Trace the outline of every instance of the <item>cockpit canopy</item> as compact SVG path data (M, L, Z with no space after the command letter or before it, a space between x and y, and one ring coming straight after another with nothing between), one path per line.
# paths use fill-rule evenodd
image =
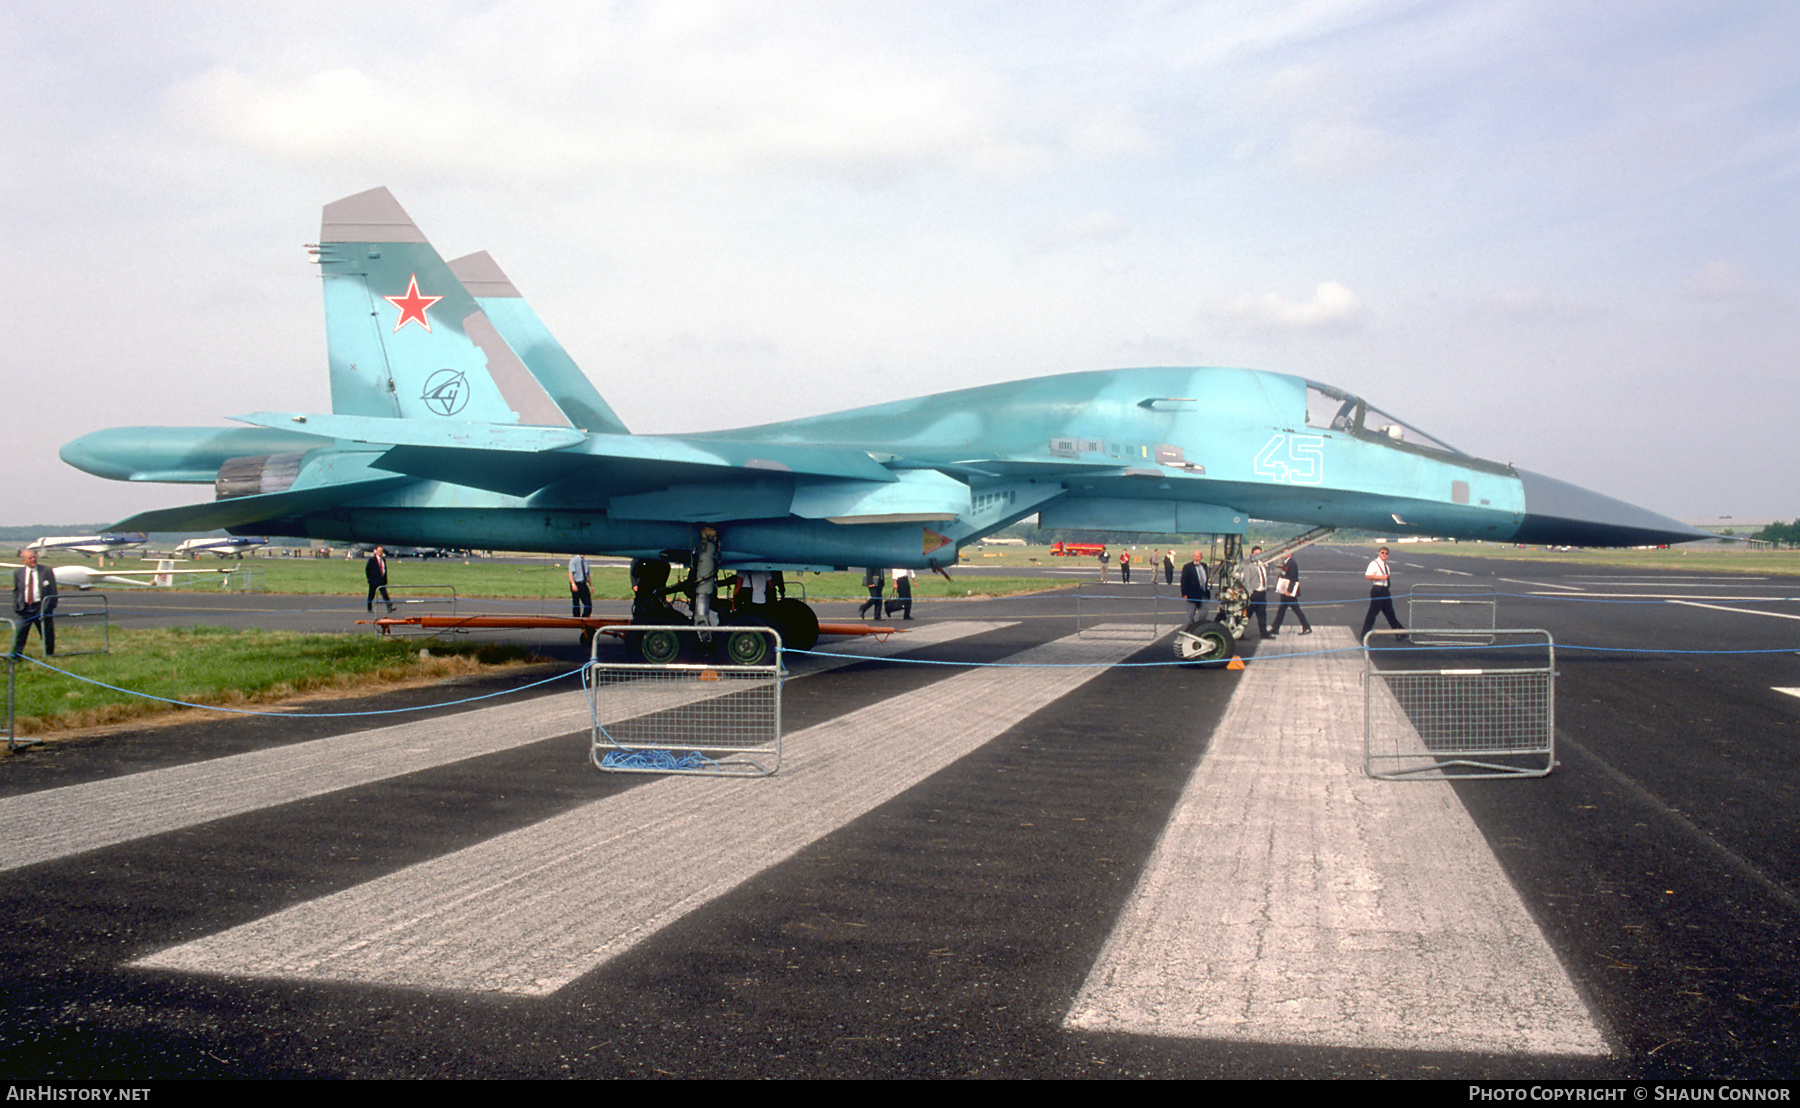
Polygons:
M1347 433L1370 441L1428 452L1466 458L1465 453L1367 404L1360 398L1328 384L1307 380L1307 425L1316 428Z

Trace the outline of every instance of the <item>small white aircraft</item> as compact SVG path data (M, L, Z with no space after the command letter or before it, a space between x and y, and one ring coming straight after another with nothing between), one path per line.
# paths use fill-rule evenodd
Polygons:
M212 553L221 558L234 555L241 559L245 551L268 543L268 537L212 537L185 540L176 547L174 552L176 556L197 559L204 553Z
M55 550L71 551L85 555L103 556L125 548L142 545L148 538L144 533L74 536L52 536L40 537L23 548L43 552Z
M231 572L225 568L202 570L176 570L172 559L159 560L155 574L149 579L107 573L81 565L58 566L51 568L59 591L70 590L85 591L101 585L142 588L173 586L177 575L222 574ZM0 567L19 568L19 563L0 563Z

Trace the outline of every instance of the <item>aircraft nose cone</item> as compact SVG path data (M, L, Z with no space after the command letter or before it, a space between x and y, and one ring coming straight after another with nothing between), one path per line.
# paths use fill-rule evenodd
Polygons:
M1526 544L1617 547L1677 543L1712 537L1710 533L1628 503L1550 477L1519 470L1525 498L1525 514L1513 541Z

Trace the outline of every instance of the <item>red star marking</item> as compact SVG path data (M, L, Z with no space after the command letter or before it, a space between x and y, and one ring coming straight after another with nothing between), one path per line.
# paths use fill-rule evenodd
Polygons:
M407 292L402 296L388 296L384 298L396 306L400 314L393 330L397 333L408 321L417 321L428 333L431 329L425 311L444 297L421 295L418 289L416 275L411 276Z

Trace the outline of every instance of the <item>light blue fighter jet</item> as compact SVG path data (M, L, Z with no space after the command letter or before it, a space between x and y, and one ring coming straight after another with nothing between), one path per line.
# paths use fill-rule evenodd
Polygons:
M1044 527L1224 535L1229 581L1248 519L1519 543L1612 546L1678 542L1704 536L1681 522L1548 478L1462 453L1335 387L1293 376L1233 368L1136 368L1083 372L991 385L733 431L677 436L632 435L486 253L445 262L386 188L328 203L316 252L324 281L332 412L266 412L234 417L248 428L120 428L91 433L63 447L61 458L86 472L117 480L213 483L215 500L137 515L115 526L124 531L207 530L428 546L601 553L642 559L652 581L683 563L688 595L709 596L720 571L883 567L941 569L955 564L960 547L1035 513ZM1177 638L1176 655L1203 663L1226 661L1245 618L1242 588L1230 588L1215 618ZM797 600L763 613L794 646L816 637L817 617Z

